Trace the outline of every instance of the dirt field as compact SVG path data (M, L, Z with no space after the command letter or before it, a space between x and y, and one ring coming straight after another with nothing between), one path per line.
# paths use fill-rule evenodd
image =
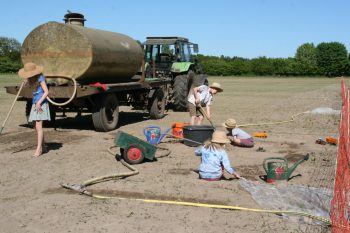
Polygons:
M121 108L119 129L106 133L98 133L93 130L91 118L88 114L77 119L72 113L67 119L57 118L57 129L51 128L44 129L50 151L39 158L32 158L35 147L35 131L25 126L24 103L18 102L11 117L0 138L1 167L0 174L0 224L1 232L175 232L316 232L327 231L324 228L287 221L274 214L270 214L141 202L127 198L160 199L239 206L253 208L261 208L241 186L237 179L214 182L199 181L197 172L201 158L194 156L194 148L166 139L162 145L170 148L172 152L168 157L160 158L155 162L147 162L135 166L141 174L123 179L97 184L88 189L94 193L124 197L127 199L100 200L78 194L61 188L60 183L79 184L93 177L129 171L105 150L112 144L117 130L122 130L144 139L142 130L145 126L158 125L164 130L168 128L175 122L188 122L189 118L188 113L168 111L166 117L160 120L149 120L146 113L134 112L127 108ZM224 88L224 92L216 96L212 110L215 124L220 125L226 118L233 117L240 124L272 122L291 119L291 115L321 107L329 107L337 110L341 109L340 86L340 79L292 78L226 78L210 77L210 82L219 81ZM288 185L321 186L330 187L334 173L333 169L337 146L314 144L317 138L329 136L337 137L340 115L303 114L290 123L244 128L249 133L265 131L270 135L265 139L255 138L256 146L250 149L228 146L229 157L232 165L247 179L264 182L258 177L265 174L262 164L264 158L275 156L285 157L294 162L309 152L313 158L297 167L293 175L302 174L288 181ZM18 79L1 76L0 101L1 105L0 114L1 124L15 96L5 94L3 86L16 83ZM263 147L267 152L255 151L259 147Z

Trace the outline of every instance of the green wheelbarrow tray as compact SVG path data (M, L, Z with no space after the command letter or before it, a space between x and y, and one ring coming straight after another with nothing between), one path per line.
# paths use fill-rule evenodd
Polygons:
M120 151L122 156L127 163L132 164L138 164L144 161L145 158L149 160L154 160L157 147L145 141L134 136L119 130L116 135L115 141L115 145L119 147L120 147Z

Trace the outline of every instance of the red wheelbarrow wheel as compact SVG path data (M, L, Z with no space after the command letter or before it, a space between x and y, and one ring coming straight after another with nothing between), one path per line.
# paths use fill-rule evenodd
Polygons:
M142 162L143 162L144 158L144 150L141 146L132 144L134 145L130 145L126 148L125 148L123 153L123 157L126 162L130 164L138 164Z

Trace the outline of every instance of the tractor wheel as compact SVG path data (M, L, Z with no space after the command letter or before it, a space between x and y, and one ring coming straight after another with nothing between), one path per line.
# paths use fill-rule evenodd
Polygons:
M209 85L207 77L207 75L201 74L197 75L196 76L195 81L193 85L196 86L204 85L208 86Z
M159 119L164 117L165 105L165 98L164 91L161 89L157 89L150 101L149 111L151 119Z
M180 75L176 77L175 78L173 90L174 111L187 111L187 105L188 87L188 79L187 75Z
M103 132L105 132L110 131L115 129L117 125L119 116L119 106L117 98L114 94L111 94L107 95L100 95L96 101L93 111L92 116L93 123L96 131Z
M142 162L143 162L144 158L144 153L145 153L142 147L138 145L133 144L124 149L123 153L123 157L126 162L130 164L138 164Z

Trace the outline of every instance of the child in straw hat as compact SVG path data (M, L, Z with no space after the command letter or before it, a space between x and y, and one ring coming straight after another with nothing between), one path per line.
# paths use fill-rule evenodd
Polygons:
M200 110L200 106L205 107L206 107L206 114L208 118L209 121L211 121L211 114L210 107L212 103L213 99L213 95L223 91L220 84L216 82L213 82L209 87L205 85L202 85L194 88L190 90L188 98L188 108L190 115L190 125L194 125L195 123L200 126L203 120L203 114Z
M208 141L204 146L198 147L195 151L196 156L201 156L201 163L199 169L199 177L204 180L213 181L220 180L223 176L223 171L225 170L229 173L233 175L237 178L241 178L241 176L231 167L229 159L227 154L225 150L225 144L230 142L227 137L225 132L217 130L213 133L211 141Z
M46 98L48 94L48 88L46 84L45 78L42 73L43 67L30 62L25 64L23 68L19 70L18 75L27 81L30 86L34 87L32 106L29 117L28 121L31 122L35 121L35 127L37 134L37 147L35 152L33 156L36 157L40 156L41 154L45 152L46 148L44 144L43 121L46 120L50 120L50 112L48 103Z
M231 142L234 145L242 147L247 147L249 148L254 146L254 142L252 137L248 133L237 127L237 124L235 120L231 118L229 119L227 119L222 125L227 129L228 133L228 138Z

